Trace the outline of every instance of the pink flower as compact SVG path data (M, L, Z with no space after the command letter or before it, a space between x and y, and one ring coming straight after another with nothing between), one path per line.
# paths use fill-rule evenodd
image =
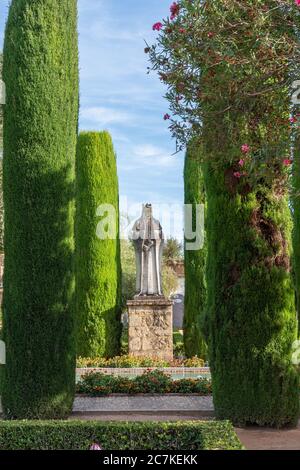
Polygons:
M90 450L92 450L101 451L102 449L99 444L95 443L93 443L90 448Z
M291 117L289 121L290 121L291 124L293 124L297 122L297 118L295 117ZM299 1L299 6L300 4L300 0Z
M165 121L170 119L170 116L167 112L164 116L164 119Z
M240 172L234 172L234 177L240 179L242 177L242 173Z
M207 38L211 38L215 35L214 34L213 32L208 32L207 36L209 37Z
M300 6L300 0L295 0L295 4L298 6Z
M287 167L291 165L292 164L292 160L290 159L284 159L283 161L283 165ZM300 0L299 1L299 6L300 4Z
M239 165L239 166L243 167L245 163L245 160L241 159L240 158Z
M171 16L171 20L174 20L177 15L179 14L180 8L179 4L175 2L173 2L173 3L170 7Z
M163 26L161 22L158 22L154 24L152 28L154 32L155 31L159 31L161 30Z
M187 31L183 28L180 28L179 31L180 33L185 34L186 32Z
M250 146L246 144L244 144L243 146L242 144L241 151L246 154L247 153L249 152L250 148Z

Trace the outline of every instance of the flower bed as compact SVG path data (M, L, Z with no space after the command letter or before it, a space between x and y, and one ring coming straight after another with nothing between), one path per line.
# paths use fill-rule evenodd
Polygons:
M119 377L96 372L92 372L85 374L77 385L77 393L82 394L87 394L91 396L106 396L114 393L123 394L135 394L156 393L163 394L167 393L190 394L196 394L204 396L212 394L211 381L205 378L193 379L172 380L169 375L159 370L148 370L144 374L131 379L124 377Z
M100 358L102 357L94 358L83 358L79 357L77 360L77 368L122 368L159 367L163 368L174 367L204 367L205 364L203 359L196 357L188 359L175 359L172 361L167 361L160 359L156 359L144 357L137 357L129 356L123 355L125 356L118 356L110 359Z
M0 425L0 450L86 450L99 447L104 450L238 450L243 448L234 431L233 426L228 421L188 422L169 423L149 422L139 423L88 421L2 421Z

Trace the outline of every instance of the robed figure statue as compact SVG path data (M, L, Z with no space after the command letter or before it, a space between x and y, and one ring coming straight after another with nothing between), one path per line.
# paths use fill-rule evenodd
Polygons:
M132 233L132 239L135 247L136 259L136 271L137 275L136 280L136 289L137 297L144 296L163 296L162 288L161 267L164 238L161 225L159 221L153 218L152 209L152 204L147 204L143 206L142 216L135 222Z

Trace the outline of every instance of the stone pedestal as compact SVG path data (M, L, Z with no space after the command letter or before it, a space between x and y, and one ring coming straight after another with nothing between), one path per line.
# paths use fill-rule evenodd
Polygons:
M147 297L139 297L127 303L128 309L129 345L129 354L133 356L158 358L168 360L173 360L173 315L172 308L173 302L162 297Z

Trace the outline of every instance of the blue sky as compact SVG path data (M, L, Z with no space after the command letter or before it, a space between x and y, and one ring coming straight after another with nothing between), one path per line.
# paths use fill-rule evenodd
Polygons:
M153 202L156 216L165 219L161 212L166 213L168 205L175 204L176 220L175 224L165 222L165 231L170 235L183 236L180 219L183 200L183 154L172 156L175 150L175 143L171 138L167 124L162 117L168 110L168 103L163 97L165 90L154 73L147 75L147 57L144 51L144 39L151 43L156 38L152 30L152 25L168 15L171 0L79 0L79 27L81 99L80 130L108 130L112 135L118 159L118 171L120 184L121 208L122 212L129 212L131 217L136 216L142 202ZM8 10L9 0L0 0L0 48L2 48L5 22ZM129 206L127 210L124 197L126 196Z

